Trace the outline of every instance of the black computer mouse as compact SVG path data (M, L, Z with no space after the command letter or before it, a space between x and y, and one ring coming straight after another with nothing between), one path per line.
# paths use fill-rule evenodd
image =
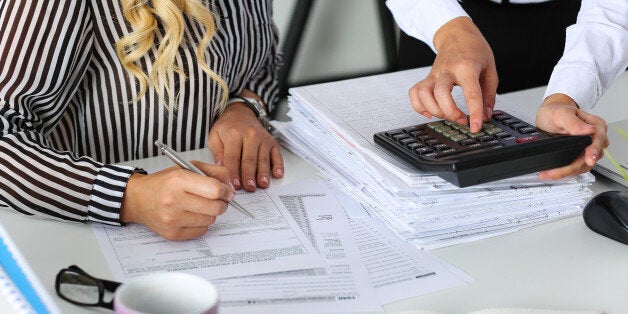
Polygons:
M607 191L599 194L593 197L585 206L583 212L583 216L585 223L589 228L597 233L628 245L628 191Z

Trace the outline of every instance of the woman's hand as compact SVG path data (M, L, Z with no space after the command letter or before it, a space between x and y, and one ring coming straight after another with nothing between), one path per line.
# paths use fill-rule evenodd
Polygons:
M270 186L271 167L273 178L282 178L284 171L284 166L279 145L263 126L249 107L243 103L231 103L214 124L209 134L208 146L212 152L216 164L226 166L229 171L230 179L236 189L243 188L248 191L255 191L257 187L266 188Z
M129 180L126 188L120 215L121 223L139 223L145 225L158 234L168 240L185 240L198 237L206 233L209 226L215 222L217 216L223 214L226 210L229 202L235 198L235 192L228 182L228 172L226 168L199 162L192 163L209 176L204 176L176 166L148 175L134 173Z
M576 103L569 96L562 94L554 94L547 97L537 113L536 120L536 126L550 133L577 135L591 135L592 139L592 144L585 148L584 152L569 165L559 168L543 171L539 173L539 178L544 179L559 179L568 176L580 174L591 170L595 164L603 155L603 149L609 146L609 142L607 136L607 124L603 119L597 116L589 114L578 108Z
M434 44L438 52L436 58L429 74L426 78L413 86L409 92L410 100L415 111L429 118L433 116L450 120L463 124L467 124L466 114L458 108L451 94L453 87L457 85L461 86L468 107L470 119L469 124L472 132L477 132L481 129L482 121L490 119L495 102L498 80L496 68L492 50L476 26L466 17L459 17L448 22L437 31L434 37Z

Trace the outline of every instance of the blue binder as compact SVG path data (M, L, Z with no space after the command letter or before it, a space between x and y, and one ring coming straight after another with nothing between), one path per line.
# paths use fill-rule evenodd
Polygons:
M47 305L35 286L36 283L30 281L26 272L30 273L31 278L35 279L27 265L24 264L23 259L16 250L15 246L9 238L3 227L0 224L0 289L2 289L0 296L6 298L13 307L20 310L20 312L43 313L59 313L58 309L51 304Z

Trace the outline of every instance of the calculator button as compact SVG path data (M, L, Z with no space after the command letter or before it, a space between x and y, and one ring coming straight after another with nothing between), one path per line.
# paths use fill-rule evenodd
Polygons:
M488 141L481 144L481 147L485 147L500 146L504 146L498 140L494 140L492 141Z
M490 135L494 135L498 133L502 132L502 129L501 129L497 127L492 127L494 128L489 128L483 131L486 133Z
M401 139L399 142L404 145L407 145L411 143L417 142L417 140L411 137L409 137L407 138Z
M470 133L467 135L471 138L477 138L487 135L483 132L479 132L477 133Z
M439 145L437 144L442 144L439 140L435 139L430 139L425 141L424 142L424 143L430 146Z
M484 124L483 122L482 129L487 129L494 128L495 126L489 123L485 122Z
M505 125L510 126L510 125L515 123L519 123L520 121L516 119L508 118L509 119L502 120L501 123Z
M495 115L494 113L492 118L497 121L500 122L502 121L511 118L507 115L502 113L503 114Z
M520 138L516 139L516 143L520 143L519 144L523 143L532 142L537 140L541 138L537 136L530 136L528 137Z
M465 139L458 142L458 143L463 146L466 146L471 145L476 143L478 142L474 139Z
M468 138L469 137L463 134L455 134L457 135L453 135L449 138L453 141L455 141L457 142Z
M506 138L512 136L508 133L504 132L501 132L493 135L495 136L493 137L498 138Z
M442 133L445 137L451 138L452 135L456 135L461 133L460 132L456 130L449 130Z
M422 135L426 135L427 134L424 129L419 130L413 131L409 133L412 136L417 137Z
M435 129L437 127L442 126L445 124L441 121L436 121L438 122L431 122L427 124L428 127L432 129Z
M421 141L426 141L434 138L429 135L425 134L426 135L421 135L417 136L417 139Z
M418 148L414 150L415 153L419 155L423 155L434 152L433 151L433 150L427 147L421 147L423 148Z
M441 158L451 156L451 155L458 154L466 150L461 151L453 148L450 148L450 149L442 151L436 152L435 157L437 158Z
M435 127L434 130L435 131L439 133L442 133L446 131L452 130L452 128L446 125L442 125L442 126Z
M436 151L444 151L450 148L448 145L444 144L438 144L433 146L432 145L432 149L434 149Z
M425 145L421 143L417 142L413 142L415 143L411 143L406 146L410 149L413 149L425 147Z
M392 135L393 139L398 140L398 141L404 139L409 138L411 137L407 134L403 133L400 134Z
M495 139L493 138L495 137L488 135L484 136L480 137L479 136L478 141L483 142L487 142Z
M527 134L532 133L537 131L537 128L533 127L526 127L518 129L519 132L523 134Z
M525 127L529 127L530 126L526 123L520 122L516 123L514 123L509 125L511 128L517 130Z
M456 128L461 132L462 132L466 134L470 133L470 127L465 125L460 125L459 128Z
M393 132L386 132L385 134L390 137L394 137L395 135L402 134L402 132L400 131L395 131Z

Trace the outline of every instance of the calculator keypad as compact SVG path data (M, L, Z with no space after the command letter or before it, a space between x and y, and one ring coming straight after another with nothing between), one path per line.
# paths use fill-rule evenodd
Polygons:
M483 123L480 131L472 134L468 126L445 120L375 133L373 140L393 154L402 158L421 170L431 172L459 187L464 187L543 170L565 166L572 162L592 141L590 136L573 136L547 133L503 111L495 111L490 121Z
M447 120L431 122L426 124L393 130L383 133L392 139L400 146L418 156L435 158L437 159L447 157L480 149L495 148L538 140L544 136L535 127L502 111L497 110L493 113L491 121L483 123L481 130L475 133L471 132L469 126Z

